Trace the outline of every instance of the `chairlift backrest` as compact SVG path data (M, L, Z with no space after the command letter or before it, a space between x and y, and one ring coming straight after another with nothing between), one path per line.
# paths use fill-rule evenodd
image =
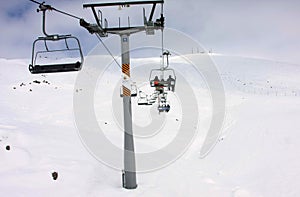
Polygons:
M163 76L163 80L166 82L170 75L176 82L176 75L174 69L166 68L168 69L152 69L150 73L149 79L150 81L153 80L157 79L162 80L161 77L162 76Z

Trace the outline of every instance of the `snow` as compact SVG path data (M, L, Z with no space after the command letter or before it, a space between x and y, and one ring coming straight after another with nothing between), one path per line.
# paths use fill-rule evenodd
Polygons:
M170 165L163 168L145 173L137 173L138 189L130 191L121 188L121 172L106 166L90 155L82 143L76 127L73 111L73 94L85 90L73 89L78 73L69 73L38 75L31 75L28 70L28 60L0 60L0 86L1 90L0 103L0 196L232 196L237 197L260 196L300 196L300 123L298 119L300 115L300 82L298 78L300 74L300 66L267 60L210 54L217 66L225 88L226 102L226 115L222 131L217 144L206 158L200 157L200 151L211 121L212 105L204 79L193 73L187 65L180 72L191 80L198 100L200 121L195 139L184 155ZM104 131L108 139L121 148L122 144L122 133L120 127L112 113L111 100L121 75L117 67L110 67L98 82L95 98L95 111L98 123ZM174 107L166 117L165 125L155 140L137 138L136 143L136 152L148 152L170 143L177 131L181 120L180 102L175 94L169 97ZM149 108L136 106L137 99L133 99L133 116L137 125L149 124ZM138 83L147 82L148 72L137 67L133 73ZM175 56L171 61L177 71L183 65ZM51 173L58 172L58 179L53 181ZM142 60L134 59L132 64L139 64ZM152 62L156 59L150 58L142 61ZM144 89L148 83L139 86ZM35 79L42 83L34 83ZM5 149L9 144L10 150Z

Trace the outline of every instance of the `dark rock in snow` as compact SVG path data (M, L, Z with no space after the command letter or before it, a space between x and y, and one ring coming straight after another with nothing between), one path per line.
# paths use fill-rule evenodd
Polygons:
M57 180L58 176L58 172L52 172L52 176L53 180Z
M33 83L35 83L40 84L41 82L37 80L34 80Z

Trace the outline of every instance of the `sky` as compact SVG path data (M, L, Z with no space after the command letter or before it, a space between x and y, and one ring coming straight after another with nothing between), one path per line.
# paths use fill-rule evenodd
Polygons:
M296 0L256 0L252 1L246 0L165 0L165 7L166 27L173 28L191 36L206 48L214 52L228 55L254 57L294 63L300 65L300 25L299 21L300 15L300 1ZM42 36L41 27L41 14L36 12L37 5L27 0L12 0L8 1L2 1L0 5L0 58L13 59L26 58L30 59L31 53L32 43L38 36ZM78 20L67 17L51 11L47 16L47 28L50 33L70 33L78 37L86 55L98 42L95 36L91 36L86 30L79 26ZM94 22L92 15L90 10L81 8L83 3L94 2L108 2L114 0L65 0L61 1L55 0L49 0L45 2L56 8L79 16L84 18L90 22ZM108 16L115 17L119 15L117 8L112 8L106 12ZM142 12L135 12L133 18L142 18Z

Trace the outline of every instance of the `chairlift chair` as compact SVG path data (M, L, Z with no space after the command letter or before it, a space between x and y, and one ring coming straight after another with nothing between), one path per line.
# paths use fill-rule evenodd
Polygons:
M33 74L49 73L62 72L77 71L81 70L84 59L83 55L79 41L76 37L69 35L51 35L53 36L40 37L34 41L33 45L32 54L32 58L31 63L29 66L29 71ZM56 61L56 63L42 63L41 57L47 58L48 55L53 57L53 59L48 61ZM75 52L76 58L66 56L69 54L74 54ZM38 50L36 49L39 45L44 46L43 49ZM57 45L63 43L65 44L64 48L60 48L62 47ZM58 48L53 49L48 45L54 45ZM59 53L62 57L56 57ZM72 42L72 47L71 45Z
M158 98L158 108L157 108L159 112L159 113L164 112L169 112L170 110L170 105L168 101L167 100L167 94L169 93L164 92L164 93L159 95Z
M133 82L133 84L131 84L131 97L136 97L137 95L137 87L136 82Z
M167 112L167 114L170 110L170 105L167 103L163 104L160 104L158 107L158 109L159 113L163 112Z
M156 92L154 93L150 96L150 100L155 102L158 97L158 94Z
M146 106L151 105L153 104L146 99L148 98L139 98L138 101L138 105L145 105Z
M140 91L139 92L138 105L152 105L152 103L150 103L148 99L146 94L144 92Z
M43 3L39 3L39 8L36 12L42 12L42 30L45 37L40 37L34 41L32 50L32 54L31 63L29 66L29 71L33 74L47 73L62 72L77 71L81 70L82 66L84 60L82 51L79 40L75 37L70 35L66 35L50 34L46 33L46 11L56 10L49 5L45 5L43 1ZM54 58L55 63L46 63L39 59L42 55L45 59L49 56L53 55L54 57L59 53L63 55L70 53L75 53L76 57L75 61L72 57L67 56ZM36 49L41 42L42 49ZM57 47L50 47L50 45L54 45ZM61 47L62 44L65 47ZM61 61L57 61L58 58ZM40 62L37 61L38 58Z
M174 69L164 68L166 69L153 69L151 70L149 78L151 88L152 87L160 88L164 88L166 87L168 91L175 91L176 79L176 77Z
M148 103L153 104L155 103L157 98L153 97L153 95L151 95L150 97L149 95L148 102Z

